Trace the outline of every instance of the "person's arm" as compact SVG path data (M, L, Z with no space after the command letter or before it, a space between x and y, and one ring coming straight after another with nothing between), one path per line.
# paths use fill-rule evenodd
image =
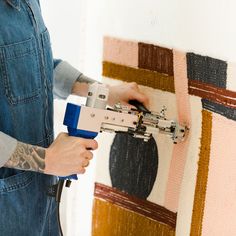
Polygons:
M45 159L46 149L41 147L31 145L20 142L17 142L17 144L14 151L10 156L10 157L5 164L4 167L13 168L23 170L34 171L44 173L45 167Z
M68 95L72 93L81 96L87 96L88 90L89 85L97 81L86 76L79 71L75 68L65 61L55 60L54 79L54 95L57 97L66 99ZM148 96L139 91L139 86L134 82L131 83L123 83L120 85L115 86L111 86L107 85L109 88L109 93L108 104L112 106L116 103L120 102L128 105L129 100L137 100L142 103L147 107L149 106Z
M34 171L47 174L62 176L67 176L73 174L81 174L85 172L85 168L89 165L89 161L93 158L93 154L90 150L95 150L97 147L97 142L94 140L85 139L73 137L68 136L68 134L64 133L59 134L55 141L51 144L49 148L45 148L28 144L22 143L11 137L1 132L0 133L0 148L1 152L0 167L5 166L3 167L12 168L23 170Z
M71 93L75 93L81 96L87 96L88 89L88 85L97 81L86 76L67 62L59 60L55 60L54 65L55 66L54 71L54 85L53 92L55 97L57 98L66 99Z

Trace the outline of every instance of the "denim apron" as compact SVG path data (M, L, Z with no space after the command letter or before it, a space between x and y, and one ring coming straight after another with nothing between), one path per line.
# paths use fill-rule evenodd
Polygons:
M53 142L53 96L52 92L53 82L53 72L54 64L51 49L49 35L42 18L38 0L0 0L0 130L22 142L44 147L48 147ZM56 206L54 198L47 196L48 187L56 183L56 177L50 176L28 171L19 171L12 169L4 168L0 168L0 235L5 236L45 236L51 235L55 236L59 235L58 230L58 223L56 217Z

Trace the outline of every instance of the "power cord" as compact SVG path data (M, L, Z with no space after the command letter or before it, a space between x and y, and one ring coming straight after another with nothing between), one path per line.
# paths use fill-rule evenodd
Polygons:
M59 227L60 236L63 236L63 233L61 225L60 216L60 205L62 192L64 184L64 180L62 179L60 179L57 184L56 196L55 198L57 205L57 219Z
M60 207L61 197L64 185L65 180L63 179L59 179L58 183L52 186L48 189L48 195L52 197L55 197L55 200L57 204L57 218L59 229L60 236L63 236L63 232L60 219ZM71 180L66 180L66 187L70 187L71 183Z

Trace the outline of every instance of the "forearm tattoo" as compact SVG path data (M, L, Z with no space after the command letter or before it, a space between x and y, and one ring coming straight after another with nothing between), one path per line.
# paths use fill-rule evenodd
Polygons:
M79 76L76 80L76 82L83 83L91 84L95 82L97 82L97 81L90 78L82 74L82 75Z
M40 172L44 172L45 166L45 155L46 153L45 148L40 147L18 142L15 150L8 161L4 166L10 168L32 171Z

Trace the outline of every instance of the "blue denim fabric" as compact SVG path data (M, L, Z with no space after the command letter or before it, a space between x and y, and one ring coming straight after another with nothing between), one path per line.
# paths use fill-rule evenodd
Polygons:
M53 82L53 74L54 64L51 49L49 35L42 18L38 0L0 0L0 130L22 142L45 147L49 146L53 140L53 96L52 92ZM45 236L51 235L55 236L59 235L55 211L56 207L54 199L46 195L47 188L56 182L56 177L31 172L27 172L4 168L0 168L0 235L7 236Z

